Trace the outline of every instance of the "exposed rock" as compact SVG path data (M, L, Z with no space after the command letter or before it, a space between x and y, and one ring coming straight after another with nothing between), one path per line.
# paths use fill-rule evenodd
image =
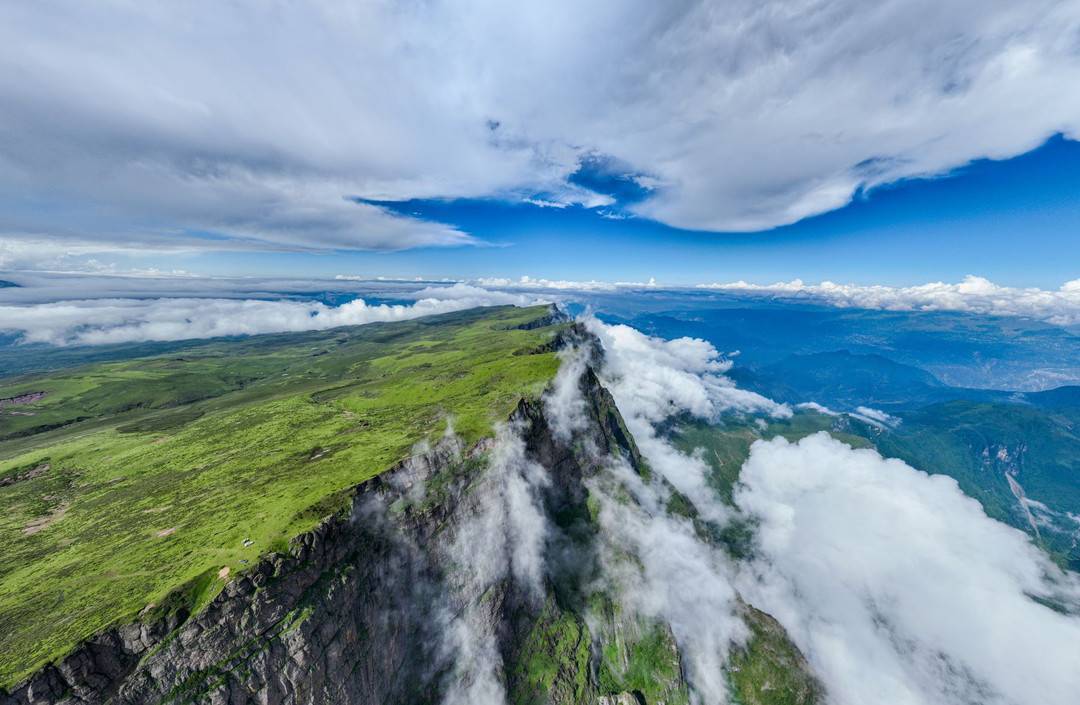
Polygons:
M0 487L11 485L23 481L35 478L42 475L51 469L50 463L40 463L30 469L0 478Z
M521 325L517 328L524 330L531 330L561 323L569 322L570 318L564 313L554 304L550 304L548 308L548 313Z
M27 404L33 403L40 400L48 394L44 391L36 391L5 398L0 398L0 409Z
M598 701L599 705L647 705L645 699L638 694L627 692L624 692L612 695L601 696Z

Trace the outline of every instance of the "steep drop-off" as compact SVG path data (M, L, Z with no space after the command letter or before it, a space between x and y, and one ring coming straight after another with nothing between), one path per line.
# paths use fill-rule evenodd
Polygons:
M575 384L582 404L572 425L544 399L524 398L497 433L466 448L453 434L353 489L341 509L234 579L205 607L189 615L184 591L145 612L136 623L107 630L0 698L1 705L108 703L131 705L157 703L450 703L688 703L691 690L684 654L669 624L637 613L620 595L604 588L603 525L597 519L596 479L617 464L645 477L650 473L610 396L588 366ZM733 701L747 703L813 703L821 691L782 629L766 615L744 605L741 617L750 625L749 638L733 647L731 663L723 675Z

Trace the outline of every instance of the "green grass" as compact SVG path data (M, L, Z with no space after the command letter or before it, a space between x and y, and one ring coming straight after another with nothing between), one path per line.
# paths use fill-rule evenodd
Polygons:
M553 353L530 353L551 339L557 327L519 328L545 314L547 309L496 308L406 322L206 343L172 354L95 364L36 376L0 379L0 399L36 390L47 392L39 402L0 410L0 479L17 480L0 488L0 687L9 687L103 628L134 619L149 604L161 604L179 591L195 608L209 601L224 585L217 572L227 566L233 575L312 526L346 499L345 491L405 458L415 443L442 433L450 419L467 444L491 433L493 423L505 419L522 396L538 396L558 368Z
M590 636L587 626L574 613L562 611L558 608L553 597L549 597L541 613L524 639L516 663L510 666L511 686L509 701L517 705L529 705L552 702L567 703L586 702L589 684Z
M728 679L736 705L813 705L824 700L824 690L810 672L804 658L790 640L781 625L771 616L748 606L743 612L744 620L750 629L750 637L745 645L733 650L728 665Z
M663 702L674 705L690 703L689 691L683 678L679 653L670 629L666 624L644 620L624 614L620 606L598 592L591 597L591 609L602 625L600 651L597 672L598 687L602 694L612 695L625 692L641 693L647 703Z

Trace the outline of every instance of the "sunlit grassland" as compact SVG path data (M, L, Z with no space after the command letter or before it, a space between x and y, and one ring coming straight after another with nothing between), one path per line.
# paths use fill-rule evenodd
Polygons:
M216 576L227 566L233 576L270 550L280 549L342 503L348 489L404 459L416 443L444 432L449 420L467 443L489 434L494 423L506 419L520 398L539 394L555 372L558 360L542 346L556 333L556 325L524 330L519 326L546 314L546 309L495 308L406 322L207 343L176 354L96 364L34 377L0 379L0 399L38 390L47 393L39 402L0 410L0 477L11 483L0 487L0 687L9 686L107 626L127 621L183 584L192 585L187 599L197 606L209 600L226 582Z

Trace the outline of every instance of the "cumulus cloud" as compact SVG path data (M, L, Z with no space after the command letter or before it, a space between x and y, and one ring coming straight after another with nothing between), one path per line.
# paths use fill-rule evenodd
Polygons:
M828 281L817 284L807 284L798 279L766 285L751 284L743 281L697 285L702 288L779 297L803 297L821 301L835 306L902 311L957 311L996 315L1023 316L1043 320L1060 325L1074 325L1080 323L1080 279L1067 282L1057 290L1000 286L984 278L970 275L957 284L939 282L907 287L892 287L881 285L838 284Z
M737 597L731 581L731 567L720 553L700 539L688 519L668 515L666 507L671 486L690 499L704 519L724 523L732 517L707 483L708 467L699 456L680 453L656 429L670 417L685 413L711 419L726 411L770 411L783 415L786 411L763 397L733 396L734 385L721 376L731 367L708 342L686 338L669 341L653 338L625 326L609 326L590 318L586 325L602 342L604 357L601 373L654 476L646 482L621 460L609 465L612 480L631 494L635 503L624 502L601 478L590 486L601 505L599 520L606 533L605 571L627 606L637 614L668 623L679 646L692 691L700 703L727 703L727 688L723 673L730 647L746 638L745 627L736 613ZM626 554L635 558L627 564Z
M840 413L816 402L811 402L798 403L795 408L813 411L830 416L838 416Z
M897 705L1001 704L1062 705L1074 702L1080 685L1076 664L1080 649L1080 578L1061 571L1021 532L986 517L978 503L964 495L950 477L922 473L897 460L885 459L872 450L855 450L822 433L792 444L782 438L756 442L742 471L735 499L740 508L758 519L757 559L739 580L741 594L782 623L824 681L833 703L887 702Z
M740 389L724 374L732 368L732 362L723 359L715 347L705 340L686 337L670 340L649 336L627 325L607 325L594 318L589 318L584 321L589 331L598 337L606 353L603 370L608 384L624 415L656 424L676 414L685 412L710 421L725 411L762 412L781 417L791 416L790 409L753 392Z
M898 426L901 421L900 419L880 410L864 406L857 406L854 412L848 415L881 429Z
M462 283L456 283L449 286L433 286L425 287L407 295L420 301L432 300L441 301L452 301L466 307L472 307L490 305L514 305L523 306L548 302L544 299L505 292L494 291Z
M731 368L731 363L721 359L718 351L707 341L690 338L666 340L646 335L626 325L610 326L590 317L586 322L587 329L599 338L605 353L602 375L642 453L654 470L658 472L679 491L691 499L705 518L719 522L729 519L728 510L715 500L714 491L708 484L709 468L701 457L680 452L656 429L668 419L684 414L707 420L716 420L721 414L729 412L762 413L778 417L789 417L792 409L753 392L740 389L723 374Z
M592 486L601 501L600 521L615 549L605 555L606 571L634 610L669 622L683 652L693 689L704 702L724 702L725 693L717 686L727 649L746 635L732 605L738 596L778 618L825 684L831 702L854 705L869 702L930 705L1051 704L1072 702L1080 682L1074 664L1080 645L1080 576L1062 571L1021 532L993 520L948 477L928 475L869 450L855 450L823 433L792 443L780 438L755 443L741 472L733 509L722 505L705 480L707 469L699 458L677 452L656 428L680 412L708 419L729 410L779 415L791 413L766 399L731 395L719 378L729 367L708 344L687 339L662 341L622 327L589 322L605 349L603 376L654 473L688 496L704 518L722 524L737 514L755 526L755 553L747 563L729 563L697 538L688 522L666 514L666 485L640 478L622 463L611 474L636 501L628 504L597 479ZM895 421L881 411L863 407L855 413L869 422L884 425Z
M348 4L312 0L285 4L193 2L167 5L48 0L0 7L0 231L6 236L146 248L177 241L199 250L244 247L317 250L381 249L469 243L471 238L453 227L393 214L368 201L491 196L549 204L609 205L612 196L583 188L574 176L585 165L615 164L644 194L628 210L678 227L754 231L845 205L855 190L913 176L939 173L978 157L1002 158L1028 150L1057 131L1074 138L1080 126L1080 95L1064 89L1080 77L1080 54L1075 47L1080 7L1060 0L988 0L807 3L735 0L720 7L704 0L577 3L561 0L525 9L487 1Z
M341 326L396 321L490 305L528 305L539 300L504 292L492 292L462 284L428 287L412 294L417 300L411 304L369 304L360 298L337 306L329 306L317 301L193 298L121 299L92 299L18 305L0 305L0 330L17 332L24 343L75 344L90 345L147 341L164 341L225 336L326 329Z

